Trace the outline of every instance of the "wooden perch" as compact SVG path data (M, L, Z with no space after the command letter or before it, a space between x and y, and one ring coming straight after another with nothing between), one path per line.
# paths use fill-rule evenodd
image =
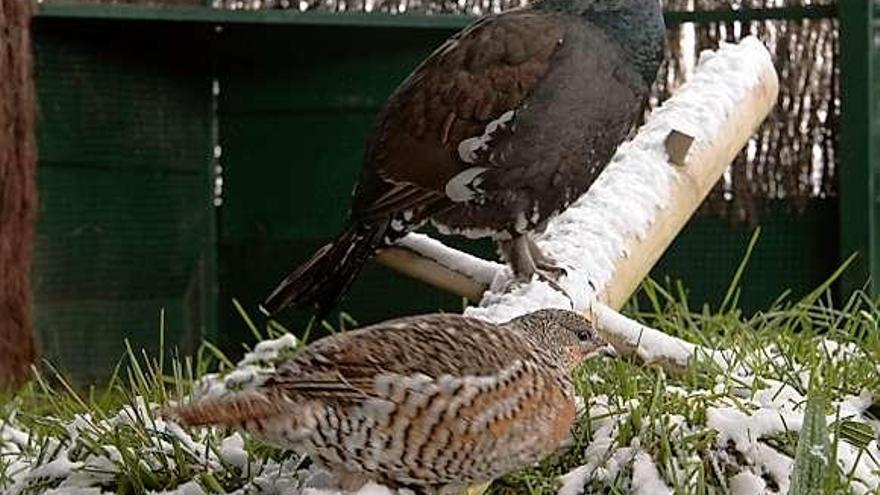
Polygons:
M750 91L742 95L742 99L729 108L722 127L710 140L694 140L686 159L676 171L678 177L670 193L671 203L657 213L649 229L642 238L630 238L626 250L630 255L622 258L616 266L615 274L599 298L615 308L619 308L625 303L647 275L705 198L730 164L774 106L778 95L778 78L768 52L761 60L760 70ZM744 43L755 38L747 38ZM677 132L674 128L670 135Z
M614 312L624 304L670 244L775 103L778 92L778 78L766 48L752 36L735 45L726 45L718 51L704 53L691 80L651 115L632 142L625 143L588 192L549 224L546 232L535 239L544 251L566 267L569 274L560 281L571 300L538 280L524 286L510 283L510 270L503 265L482 260L447 247L422 235L410 234L396 247L384 249L377 257L378 262L440 288L482 303L466 312L472 316L499 321L545 306L571 306L593 316L599 328L622 354L635 354L646 361L664 361L673 368L681 368L695 351L696 347L630 320Z
M472 301L479 301L482 295L492 282L496 274L504 265L486 260L451 248L423 234L411 233L399 241L394 247L381 250L376 257L379 262L403 274L422 281L442 290L464 297Z

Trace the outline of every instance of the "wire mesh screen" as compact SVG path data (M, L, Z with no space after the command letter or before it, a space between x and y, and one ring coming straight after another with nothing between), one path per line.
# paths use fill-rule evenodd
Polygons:
M159 343L160 311L165 310L168 347L189 350L202 339L210 311L207 296L216 282L208 277L213 243L208 171L211 158L210 65L204 54L206 36L186 27L38 19L34 32L37 65L40 211L34 255L35 316L44 355L84 384L105 376L124 352L124 339L155 354Z

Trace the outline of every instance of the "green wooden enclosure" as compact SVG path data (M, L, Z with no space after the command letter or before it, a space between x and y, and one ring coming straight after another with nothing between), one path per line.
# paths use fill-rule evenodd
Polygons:
M159 344L160 310L164 309L165 345L190 353L203 337L235 353L251 336L230 301L234 296L257 319L256 305L282 276L340 229L373 116L399 81L434 47L469 20L461 17L310 13L283 11L230 12L199 8L157 8L46 5L34 22L39 103L40 213L35 265L36 319L45 354L82 383L105 378L124 350L123 338L154 352ZM880 269L880 251L876 237L878 142L872 114L879 112L876 70L867 50L873 35L871 2L853 2L840 9L844 59L841 71L844 113L841 197L814 201L802 216L792 216L784 203L772 204L763 217L763 234L743 281L743 308L764 308L786 289L802 295L824 280L850 252L860 251L863 257L849 273L848 287L861 284ZM692 221L654 271L655 278L682 278L694 305L718 304L746 248L751 229L704 215ZM370 264L342 308L363 323L411 313L461 309L462 301ZM670 23L719 19L726 16L837 17L834 6L760 11L669 14ZM281 319L294 332L302 328L308 315L292 313ZM467 248L491 255L490 246L469 244Z

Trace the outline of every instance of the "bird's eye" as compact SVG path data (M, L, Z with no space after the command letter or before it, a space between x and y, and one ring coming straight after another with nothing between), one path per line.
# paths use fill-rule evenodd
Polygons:
M584 342L592 340L593 337L591 333L587 330L581 330L577 332L577 337L579 341Z

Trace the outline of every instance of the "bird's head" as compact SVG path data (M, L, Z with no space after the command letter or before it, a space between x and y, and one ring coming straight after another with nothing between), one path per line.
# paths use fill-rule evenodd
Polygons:
M590 321L582 315L572 311L560 309L542 309L516 318L510 322L523 330L542 349L549 352L563 361L570 370L585 360L598 355L614 355L614 350L597 332Z
M591 26L597 27L603 31L622 48L627 55L626 59L642 76L648 85L653 83L662 60L666 41L666 30L661 6L658 0L539 0L533 7L538 10L551 11L582 17Z

